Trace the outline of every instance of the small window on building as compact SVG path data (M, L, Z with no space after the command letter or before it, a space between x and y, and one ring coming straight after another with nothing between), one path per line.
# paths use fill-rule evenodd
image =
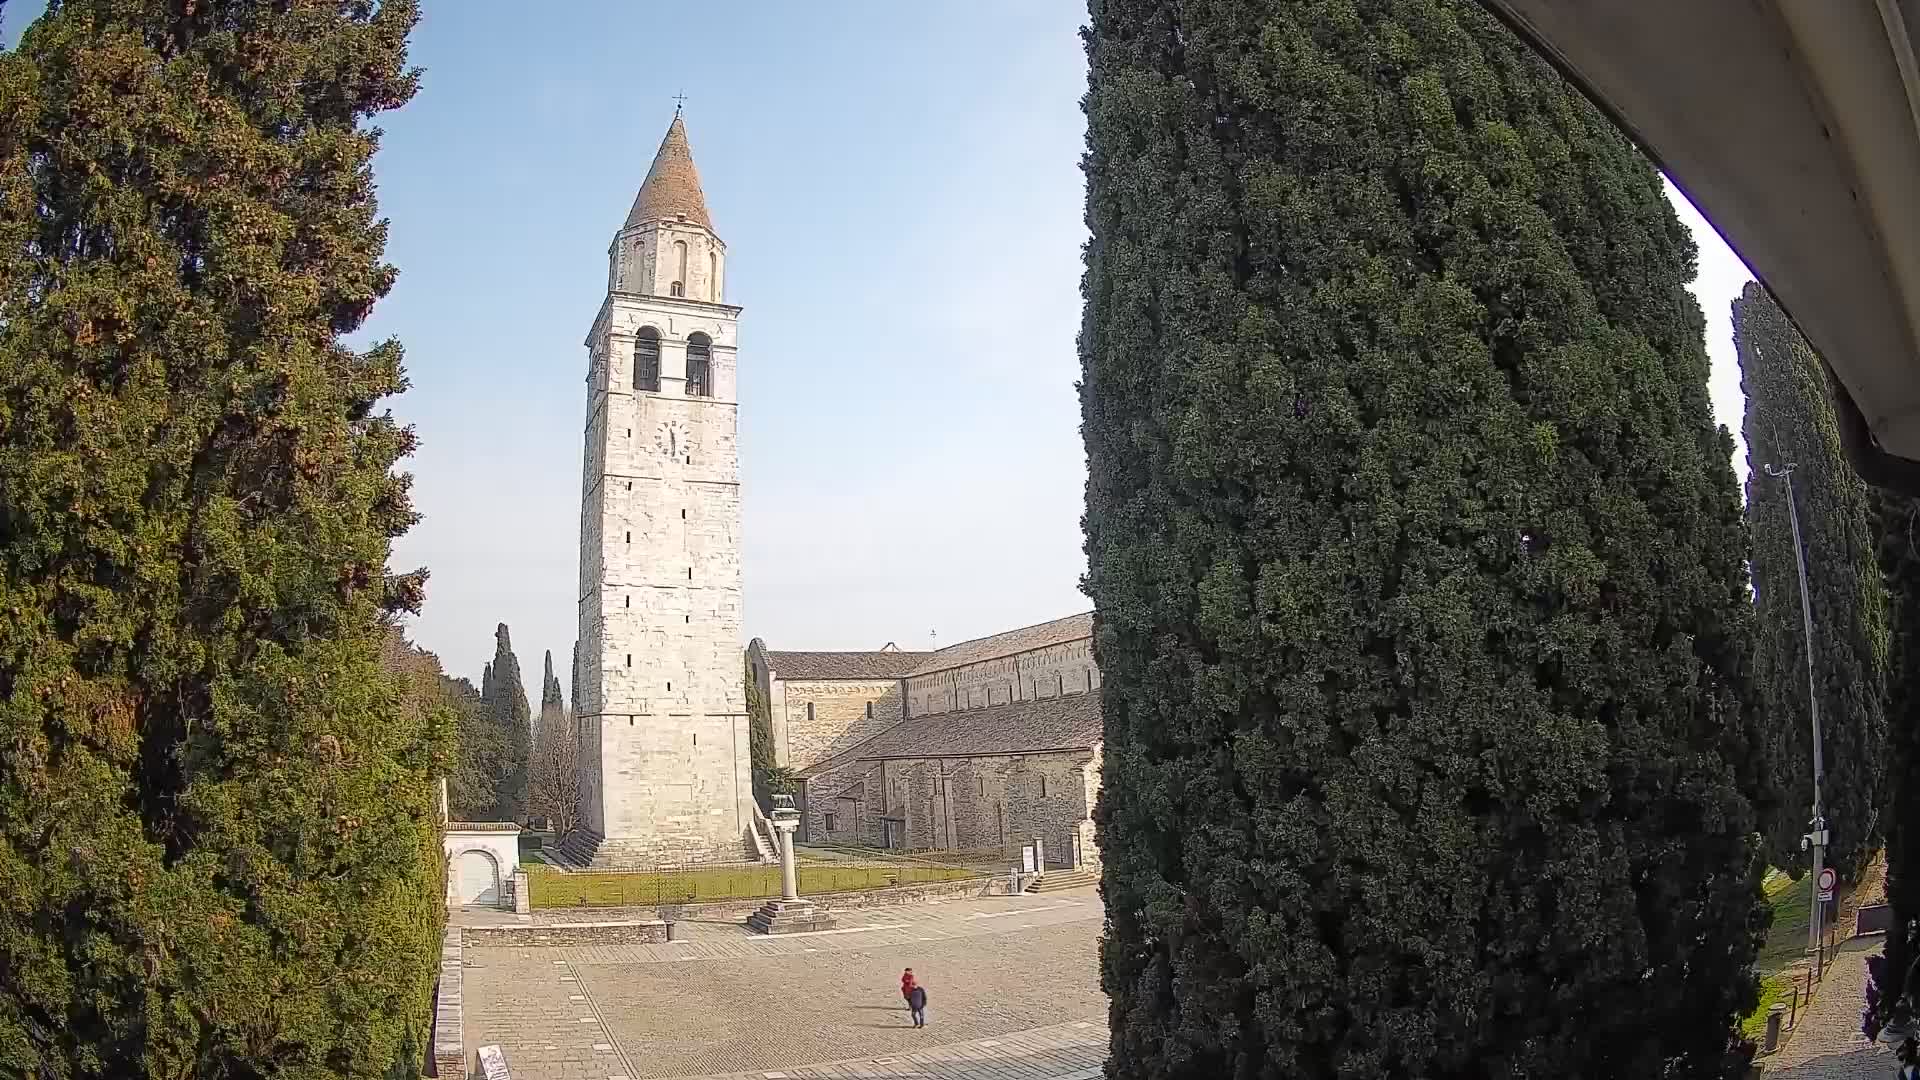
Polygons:
M1040 775L1039 782L1040 797L1043 799L1048 797L1048 790L1047 779L1045 775Z
M629 608L631 607L631 596L624 596L624 607Z
M710 339L699 332L688 337L686 357L686 395L692 397L709 397L713 394L711 378Z
M625 659L625 666L630 668L632 664L632 658L631 654L626 654Z
M866 719L872 720L874 716L874 704L871 700L865 703L865 709Z
M687 517L687 511L684 507L681 512L681 516L684 521Z
M980 796L984 797L985 791L985 783L984 776L978 778L978 790Z
M1057 696L1064 695L1064 673L1057 673Z
M1083 676L1084 688L1089 691L1093 688L1092 676L1092 672L1090 667L1083 668Z
M631 532L629 531L625 533L625 542L629 544L631 543Z
M669 693L672 689L672 685L669 680L666 684L666 689Z
M640 329L636 338L635 351L634 390L644 392L658 392L660 372L660 340L658 330L649 326Z
M824 826L826 831L831 833L837 830L837 815L833 812L825 812L824 817Z
M670 285L670 295L674 297L684 297L684 286L682 281L673 281Z
M808 702L806 705L806 719L811 723L814 719L814 703Z

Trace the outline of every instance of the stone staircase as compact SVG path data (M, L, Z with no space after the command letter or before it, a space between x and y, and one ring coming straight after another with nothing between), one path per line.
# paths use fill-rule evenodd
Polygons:
M779 862L779 854L774 842L775 833L770 820L765 814L755 800L752 805L752 817L748 820L747 837L747 854L749 858L757 859L763 864L771 864Z
M1065 870L1048 870L1035 877L1025 888L1024 893L1037 894L1089 887L1099 885L1099 875L1084 868Z

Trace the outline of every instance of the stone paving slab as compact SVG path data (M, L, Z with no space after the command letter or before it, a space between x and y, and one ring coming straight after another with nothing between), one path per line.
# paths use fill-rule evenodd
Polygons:
M838 1080L855 1077L871 1080L903 1080L908 1077L941 1080L1094 1080L1102 1075L1102 1065L1107 1053L1107 1030L1104 1023L1088 1020L1005 1034L995 1038L933 1046L906 1054L885 1054L803 1066L676 1078L672 1080Z
M849 931L769 939L723 925L707 927L674 944L588 947L470 947L465 952L468 1044L501 1044L518 1080L649 1080L693 1076L794 1077L933 1078L937 1080L1043 1080L1097 1073L1105 1049L1105 1000L1097 986L1097 941L1103 918L1097 896L1034 898L870 911ZM929 1028L913 1029L897 991L900 969L913 966L930 988Z

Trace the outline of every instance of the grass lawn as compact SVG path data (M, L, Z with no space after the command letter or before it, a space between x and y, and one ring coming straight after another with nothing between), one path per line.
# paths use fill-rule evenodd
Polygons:
M1774 974L1802 958L1805 954L1814 880L1812 874L1803 874L1796 883L1782 874L1769 878L1766 887L1768 901L1773 910L1773 920L1756 963L1757 970L1763 977Z
M583 906L635 906L778 897L782 888L779 866L746 865L661 872L607 872L563 873L535 866L529 868L529 901L532 909ZM875 866L830 864L798 866L798 889L803 896L831 892L856 891L905 884L919 884L960 880L979 876L975 871L957 867L894 865Z
M1759 1001L1757 1007L1742 1021L1742 1032L1747 1038L1758 1041L1764 1033L1768 1011L1775 1002L1786 1002L1792 992L1793 978L1783 973L1764 975L1761 980Z
M1811 874L1803 874L1797 882L1778 870L1772 870L1763 883L1767 904L1772 908L1773 918L1755 965L1761 980L1759 1001L1756 1007L1741 1023L1744 1036L1757 1041L1763 1035L1768 1010L1774 1002L1785 1001L1791 994L1795 978L1784 970L1802 959L1805 953L1814 879Z

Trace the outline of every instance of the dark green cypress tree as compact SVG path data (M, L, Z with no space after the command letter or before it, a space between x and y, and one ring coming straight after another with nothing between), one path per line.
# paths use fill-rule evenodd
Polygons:
M1890 641L1886 704L1887 734L1886 818L1887 894L1895 918L1884 948L1887 962L1876 972L1877 992L1889 1005L1919 989L1906 976L1920 955L1920 499L1871 492L1879 558L1889 602ZM1914 1012L1910 1001L1903 1012Z
M443 910L435 778L444 766L440 710L410 708L405 676L382 665L386 615L418 606L425 574L388 575L389 544L415 520L400 465L414 440L380 404L404 388L400 344L343 345L394 281L374 196L375 117L414 95L406 42L417 17L414 2L280 4L162 0L61 0L0 61L0 1075L36 1077L371 1077L417 1073L424 1055Z
M749 743L751 782L755 799L763 807L771 807L769 777L776 764L776 756L771 727L770 706L760 692L751 659L747 659L743 675L749 723Z
M490 667L493 687L488 701L491 721L503 753L497 764L494 808L490 820L501 821L520 821L525 819L527 790L532 738L532 716L517 657L512 649L508 626L502 622L496 628L496 651Z
M544 666L541 714L543 718L558 714L565 714L565 702L560 685L554 671L553 660L550 649L544 655Z
M1767 474L1764 467L1795 465L1792 480L1805 552L1815 647L1815 677L1819 688L1825 780L1821 791L1832 840L1825 856L1844 881L1853 879L1879 846L1886 749L1885 699L1888 634L1886 588L1879 565L1867 489L1844 460L1824 372L1810 347L1761 285L1750 282L1731 309L1746 401L1744 431L1748 449L1747 513L1752 535L1751 565L1759 639L1756 668L1783 806L1769 831L1769 857L1776 865L1799 872L1808 865L1800 847L1812 804L1811 745L1805 636L1797 561L1786 499L1787 481Z
M1466 0L1091 0L1083 406L1089 473L1086 532L1106 735L1099 827L1109 925L1101 973L1111 999L1112 1077L1716 1077L1737 1075L1750 1052L1733 1030L1756 994L1750 969L1761 929L1755 809L1764 771L1749 674L1751 623L1731 437L1711 420L1702 315L1687 289L1696 254L1651 165L1552 71Z

